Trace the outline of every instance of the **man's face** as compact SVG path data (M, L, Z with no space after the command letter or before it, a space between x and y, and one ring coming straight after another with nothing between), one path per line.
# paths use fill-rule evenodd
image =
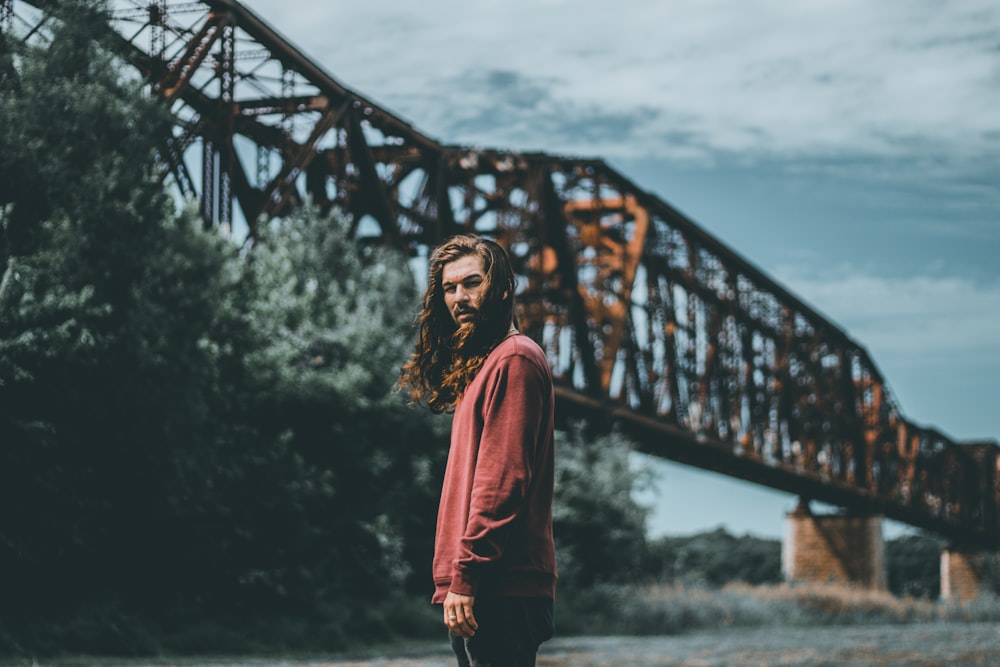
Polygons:
M482 258L477 255L465 255L444 265L442 269L442 289L446 307L459 327L467 326L475 322L486 288L485 271Z

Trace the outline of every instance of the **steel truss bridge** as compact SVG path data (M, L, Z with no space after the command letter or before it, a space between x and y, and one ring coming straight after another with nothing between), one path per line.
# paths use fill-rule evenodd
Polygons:
M561 411L621 424L645 452L838 506L849 512L877 514L938 533L960 546L1000 550L1000 447L994 442L958 443L903 416L869 353L831 322L657 196L642 189L600 160L444 145L336 80L255 14L234 0L113 0L108 3L113 30L130 49L132 64L174 113L175 125L164 178L198 201L206 225L253 239L257 225L308 199L325 210L336 206L349 215L359 236L421 255L451 233L474 231L498 239L510 252L518 270L521 327L544 347L555 375ZM53 1L0 0L0 26L8 39L43 40Z

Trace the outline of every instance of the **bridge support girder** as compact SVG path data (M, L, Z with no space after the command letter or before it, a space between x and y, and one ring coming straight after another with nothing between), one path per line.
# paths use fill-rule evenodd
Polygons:
M965 602L973 600L983 593L1000 594L1000 552L993 552L949 546L942 552L940 564L941 591L940 596L942 600Z
M796 510L788 514L782 552L782 569L786 581L843 584L870 590L887 590L887 575L881 515L838 514L816 515L810 509L807 502L802 501Z

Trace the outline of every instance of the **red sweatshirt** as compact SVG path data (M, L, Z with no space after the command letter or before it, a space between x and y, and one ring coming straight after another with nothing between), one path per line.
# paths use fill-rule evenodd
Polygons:
M433 569L435 592L431 602L442 603L448 591L463 595L554 598L557 573L552 528L554 468L553 416L554 398L551 375L544 353L533 340L521 334L505 338L489 355L457 406L453 418L450 448L438 514Z

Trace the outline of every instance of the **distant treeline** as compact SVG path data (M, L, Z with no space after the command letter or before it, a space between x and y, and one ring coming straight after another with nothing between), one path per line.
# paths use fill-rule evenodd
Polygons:
M332 649L397 636L439 636L440 621L429 605L429 564L437 499L447 447L448 418L410 407L392 388L409 348L419 296L405 259L392 250L356 244L344 216L320 217L306 205L288 219L262 225L252 251L203 227L191 208L178 211L161 180L172 123L164 107L146 94L107 33L99 3L66 0L54 4L50 41L34 48L0 35L0 654L37 656L63 653L134 654ZM646 510L635 503L627 442L616 434L596 434L582 423L558 434L556 530L563 603L589 588L640 581L767 582L781 578L777 543L716 533L646 542ZM923 573L924 543L911 542L889 561L896 591L923 594L937 589Z
M721 529L688 536L666 536L648 542L644 576L654 581L692 586L719 587L729 583L740 582L752 585L779 583L783 581L781 566L781 541L747 535L735 536ZM944 540L921 533L914 533L887 540L885 553L889 589L894 595L937 600L940 592L940 555L944 547Z

